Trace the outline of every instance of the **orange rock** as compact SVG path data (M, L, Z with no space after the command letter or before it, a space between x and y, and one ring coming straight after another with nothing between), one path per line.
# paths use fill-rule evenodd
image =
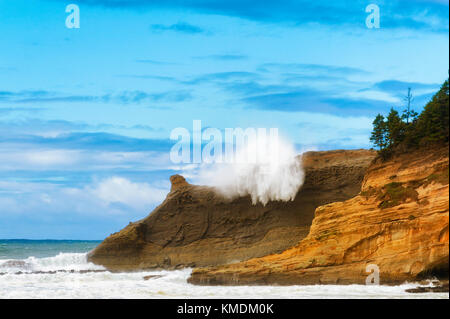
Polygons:
M171 192L173 192L180 188L185 186L189 186L189 185L183 176L179 175L174 175L170 177L171 187Z
M426 153L417 152L396 157L386 162L375 161L370 167L364 179L361 194L343 202L337 202L317 207L308 236L297 245L281 253L228 265L195 269L188 282L199 284L241 285L254 284L364 284L369 273L365 272L367 265L376 264L380 270L380 284L395 284L428 276L441 275L448 278L449 244L449 218L448 148Z

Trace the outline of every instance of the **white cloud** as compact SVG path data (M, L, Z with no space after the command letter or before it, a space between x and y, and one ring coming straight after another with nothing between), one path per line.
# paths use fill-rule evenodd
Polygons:
M70 150L56 149L52 150L32 149L25 150L21 149L9 148L0 148L0 169L17 169L40 168L46 168L49 166L70 166L79 161L80 160L81 152L76 150Z
M30 164L47 165L70 164L76 162L79 155L79 151L67 150L43 150L41 151L33 151L25 152L22 154L25 162L29 162Z
M142 207L160 202L164 199L167 193L167 190L150 186L149 184L143 183L134 183L122 177L111 177L100 182L94 188L90 188L90 191L97 197L108 204L113 203L120 203L135 207Z
M170 187L167 183L157 181L153 184L133 182L125 178L114 176L79 187L68 187L52 183L40 182L14 182L0 181L0 214L16 214L37 215L41 217L61 214L94 215L105 216L110 215L127 215L131 217L136 216L144 216L156 206L163 201Z
M347 97L345 96L350 97L356 100L361 99L377 100L378 101L393 103L398 103L402 102L396 97L390 94L385 92L373 90L363 90L365 91L350 92L345 95L342 96Z

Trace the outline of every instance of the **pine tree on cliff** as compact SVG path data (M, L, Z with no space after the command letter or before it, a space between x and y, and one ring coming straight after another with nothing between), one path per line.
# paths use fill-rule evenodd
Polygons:
M405 95L405 100L407 104L407 108L403 111L402 118L404 120L406 120L406 124L409 125L410 121L414 121L417 118L418 114L418 113L411 109L411 103L413 100L413 96L411 93L411 88L408 88L408 92L406 96Z
M392 108L386 120L381 114L378 114L373 123L373 130L370 140L379 148L381 157L385 158L394 153L405 152L413 148L445 143L449 143L449 82L447 79L443 84L440 89L426 106L419 116L409 108L402 113L404 114L400 117L398 112Z
M373 130L371 135L370 140L373 144L379 148L379 151L382 151L387 145L387 128L384 116L380 114L378 114L373 122Z
M395 109L391 108L389 115L388 115L386 124L387 130L387 134L388 146L391 148L397 145L403 141L406 127L399 114Z
M430 142L449 142L449 82L448 80L444 82L441 88L433 97L431 101L427 104L417 120L417 132L415 132L420 144L424 145Z

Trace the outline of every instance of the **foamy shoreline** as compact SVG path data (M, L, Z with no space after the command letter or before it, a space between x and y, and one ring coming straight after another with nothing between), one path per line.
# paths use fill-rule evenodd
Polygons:
M398 286L375 286L353 285L344 286L332 285L290 286L200 286L188 284L187 279L191 273L191 269L167 271L148 271L124 273L112 273L99 266L87 262L86 253L61 253L54 257L39 258L31 257L24 259L6 259L0 260L0 270L3 274L0 278L0 298L39 298L70 298L99 298L103 299L114 298L134 298L138 299L181 298L188 299L229 298L243 299L264 298L284 299L335 298L389 298L412 299L416 298L449 299L448 293L425 293L411 294L404 291L407 289L416 288L418 283L408 283ZM143 278L149 276L148 281Z

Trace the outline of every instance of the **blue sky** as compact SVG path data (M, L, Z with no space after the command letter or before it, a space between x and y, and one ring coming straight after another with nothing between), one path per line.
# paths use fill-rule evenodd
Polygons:
M415 97L413 108L419 111L448 75L449 39L449 1L305 1L301 0L263 1L236 0L218 1L72 0L0 0L0 238L101 239L132 221L145 217L165 196L169 188L168 177L179 171L169 161L169 151L174 142L169 140L171 130L177 127L192 128L192 120L201 120L204 127L228 128L243 127L276 127L301 150L309 149L368 148L372 119L378 112L387 112L391 106L403 110L403 97L410 86ZM68 29L65 25L67 14L64 9L71 2L80 7L80 29ZM365 24L367 5L372 3L380 7L380 29L368 29Z

